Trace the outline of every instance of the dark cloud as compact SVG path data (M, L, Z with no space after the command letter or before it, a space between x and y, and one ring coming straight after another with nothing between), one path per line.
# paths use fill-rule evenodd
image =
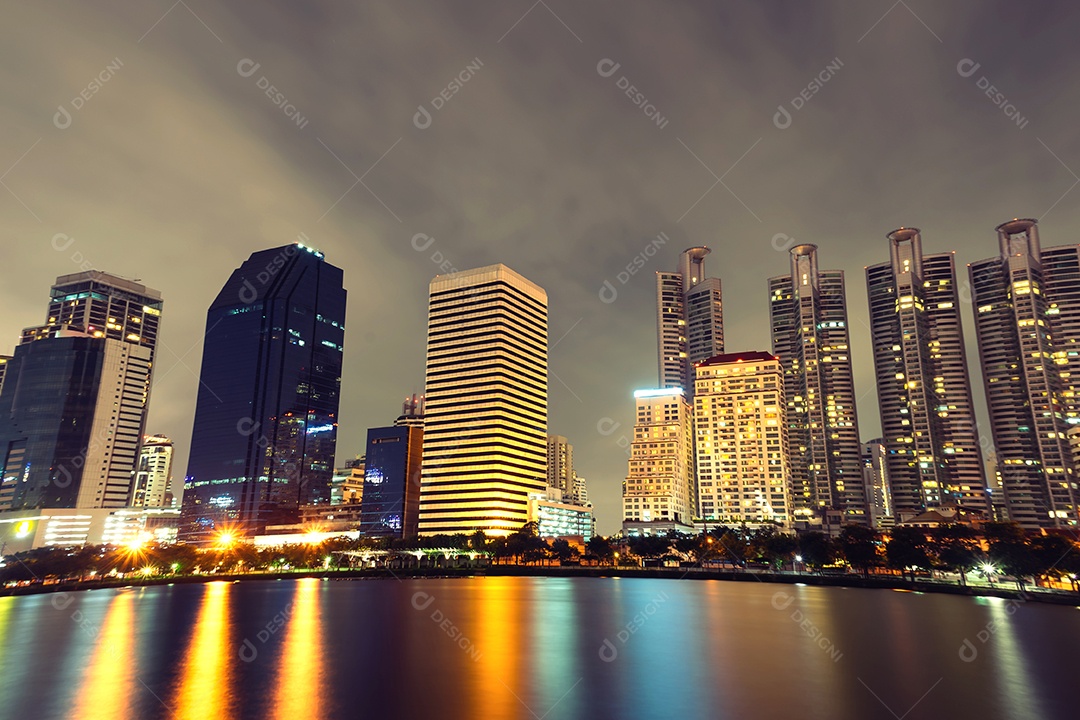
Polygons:
M862 267L886 258L884 233L900 225L920 226L927 251L957 250L960 266L995 253L993 226L1012 216L1039 216L1047 245L1074 242L1080 191L1068 192L1080 167L1074 76L1080 51L1072 35L1079 12L1069 3L927 2L814 3L506 2L259 3L257 7L166 1L37 4L5 9L0 154L5 337L43 320L48 284L81 263L142 280L165 293L166 304L149 431L174 436L185 468L205 310L230 272L252 251L306 236L345 272L350 299L339 458L360 451L367 427L391 422L404 395L422 388L427 283L444 261L459 269L502 261L547 288L551 306L551 431L571 437L606 533L617 528L620 484L627 467L616 440L630 429L633 388L656 383L653 270L672 268L683 246L709 244L709 272L723 278L728 349L767 349L765 277L785 272L787 259L770 241L777 232L820 245L823 265L847 270L863 437L877 433ZM623 285L616 277L662 231L671 240ZM977 85L993 83L1027 123L1021 130ZM624 76L665 121L662 129L619 88ZM431 103L459 73L482 63L439 110ZM597 296L605 279L617 284L618 298L608 305ZM421 104L431 113L431 126L419 130L412 119ZM409 242L417 232L436 238L423 253ZM609 78L597 72L597 63L608 58L621 65ZM93 94L89 85L115 61L122 62ZM841 62L816 93L809 88L816 75ZM52 249L56 232L76 239L63 253ZM970 78L956 72L965 57L981 65ZM596 430L603 417L623 424L609 436ZM792 124L779 130L772 118L785 105ZM72 117L66 130L52 120L62 104ZM247 78L236 69L245 58L260 66ZM291 110L264 94L272 83ZM797 110L791 103L806 88L809 99Z

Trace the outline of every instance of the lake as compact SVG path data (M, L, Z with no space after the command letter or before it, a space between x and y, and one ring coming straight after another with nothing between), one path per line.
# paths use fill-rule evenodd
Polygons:
M296 580L221 582L0 598L0 717L16 719L71 718L287 718L462 718L673 718L972 719L1077 717L1075 689L1080 681L1080 610L1067 606L895 591L693 580L590 578L479 577L459 579Z

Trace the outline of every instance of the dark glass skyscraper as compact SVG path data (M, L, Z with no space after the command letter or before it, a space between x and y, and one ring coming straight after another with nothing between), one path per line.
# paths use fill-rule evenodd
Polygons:
M322 254L299 243L253 253L229 278L208 311L193 433L185 489L182 535L193 541L223 527L249 534L270 523L295 522L299 504L328 502L335 453L346 304L342 270L326 262Z
M382 535L398 537L408 537L417 535L423 442L423 427L399 425L394 427L374 428L368 430L364 487L361 505L361 533L367 535Z

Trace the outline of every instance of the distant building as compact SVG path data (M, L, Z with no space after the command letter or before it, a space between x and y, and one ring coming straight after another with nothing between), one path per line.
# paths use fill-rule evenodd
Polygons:
M0 512L0 546L4 546L4 554L13 554L43 547L76 547L84 545L112 544L117 545L144 542L170 543L176 541L180 510L172 508L42 508L38 509Z
M574 478L573 447L565 437L557 435L547 435L547 484L549 488L557 489L563 499L568 499L574 494Z
M13 359L12 356L6 355L0 355L0 392L2 392L4 378L6 374L8 362Z
M866 268L871 330L881 427L887 450L887 462L894 512L898 521L935 508L957 504L989 517L990 507L973 404L959 307L960 299L953 253L923 255L919 229L902 227L888 234L890 260Z
M489 536L506 536L522 527L528 520L528 497L546 489L547 383L547 294L542 288L502 264L435 277L430 283L422 476L419 531L421 535L471 533L481 529Z
M173 442L167 437L160 435L144 436L140 451L140 455L130 502L130 507L172 507L171 497Z
M530 521L538 522L538 536L545 538L570 537L580 537L584 543L592 538L593 516L593 509L574 503L563 502L536 495L529 499Z
M411 397L407 397L403 405L403 412L394 422L394 426L410 426L424 428L425 397L414 393Z
M424 428L412 425L400 425L392 427L374 428L368 430L361 524L361 534L404 538L416 536L418 532L421 474Z
M817 246L803 243L790 249L790 274L768 279L772 351L780 360L784 369L787 429L793 489L794 513L803 520L821 520L826 509L840 510L845 522L868 524L867 501L863 482L844 275L843 270L819 270Z
M1079 521L1080 491L1075 460L1067 435L1080 420L1080 243L1042 249L1036 219L1015 219L996 227L1000 255L969 265L977 337L995 450L1010 519L1027 528L1050 528L1077 525Z
M362 499L365 473L365 458L362 454L354 460L347 461L345 467L335 469L331 484L330 504L333 506L342 505L360 504Z
M636 418L630 450L628 473L623 485L623 523L671 523L690 532L697 505L694 466L694 443L691 410L681 387L635 391Z
M336 444L346 304L342 270L326 262L322 254L300 243L254 252L229 278L208 310L184 500L184 538L193 542L207 541L223 528L248 536L267 524L295 522L300 504L328 504Z
M883 438L876 438L861 444L864 484L868 501L869 517L874 527L880 528L892 524L893 514L891 495L888 477L887 448Z
M775 523L789 525L793 522L791 477L785 419L784 374L780 359L770 353L752 352L719 355L698 364L694 399L695 453L700 518L705 522L730 523Z
M659 388L682 388L688 398L693 395L694 375L693 365L724 351L721 285L719 278L706 278L703 265L705 256L712 252L708 247L700 246L687 249L680 256L677 272L657 272L657 320Z

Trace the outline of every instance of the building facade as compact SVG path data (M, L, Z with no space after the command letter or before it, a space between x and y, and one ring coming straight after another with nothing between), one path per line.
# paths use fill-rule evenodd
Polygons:
M1067 433L1080 422L1080 406L1076 394L1080 386L1080 244L1041 249L1036 219L1017 219L998 225L999 256L969 265L976 330L998 467L1010 519L1030 529L1077 525L1079 494L1077 472Z
M362 534L404 538L417 536L424 429L420 427L403 425L368 429L360 528Z
M574 474L573 447L565 437L557 435L547 435L547 482L548 488L558 491L558 497L565 500L571 499L574 494Z
M538 495L530 498L529 503L530 522L537 522L537 533L539 537L546 538L568 537L579 538L586 543L592 538L593 512L591 508L575 503L563 502Z
M698 365L694 401L695 455L701 520L707 523L774 523L789 525L793 520L792 482L785 413L784 372L780 359L770 353L748 352L716 356Z
M430 284L422 476L419 531L421 535L469 533L482 529L488 536L506 536L528 522L529 495L546 492L547 385L547 295L543 289L502 264L435 277Z
M861 444L864 483L868 502L868 513L873 527L879 528L891 526L893 519L892 499L888 476L887 449L883 438L876 438Z
M953 253L923 255L919 229L903 227L889 234L890 261L866 268L871 329L881 426L887 450L888 474L897 521L946 505L958 505L989 518L991 513L973 404L959 308L960 302Z
M334 466L346 306L342 270L326 262L321 253L298 243L253 253L230 277L209 308L185 491L183 536L194 542L208 539L223 526L236 533L252 534L267 524L295 522L299 505L328 503Z
M53 329L50 335L17 346L0 397L0 458L3 462L0 484L0 511L40 508L119 508L127 505L136 468L145 413L145 388L151 373L150 349L140 344L90 335L75 330Z
M681 387L635 391L636 416L627 477L623 484L623 511L624 529L627 523L672 523L690 530L697 511L697 491L695 483L692 410Z
M844 272L818 269L817 245L804 244L790 249L790 274L768 279L772 352L780 359L784 373L787 430L793 488L794 514L803 520L821 519L826 509L840 510L846 522L869 523L862 467L848 325Z
M130 507L151 507L160 508L173 506L172 487L172 474L173 442L167 437L160 435L143 437L136 474L131 493Z
M694 375L694 364L724 351L721 285L719 278L705 278L703 265L705 256L711 252L709 248L702 246L688 249L681 254L677 272L657 272L657 320L659 388L681 387L689 398L693 393Z

